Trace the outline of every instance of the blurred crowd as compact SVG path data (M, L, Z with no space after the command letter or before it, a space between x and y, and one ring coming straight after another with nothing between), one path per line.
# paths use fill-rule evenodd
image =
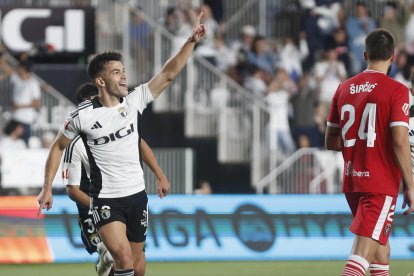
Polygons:
M364 70L366 66L363 56L365 36L375 28L386 28L394 34L397 44L394 63L389 75L408 86L410 74L414 69L414 2L406 1L393 1L382 3L382 15L375 19L364 1L353 2L349 10L345 10L345 2L340 0L299 0L293 8L296 14L300 15L300 30L285 37L273 37L260 34L254 26L246 25L241 28L239 38L233 41L225 41L226 25L220 21L221 13L220 6L211 4L207 1L200 7L204 12L204 23L208 28L208 34L206 38L196 50L197 53L245 87L258 98L266 102L270 112L269 131L277 139L270 142L270 146L286 156L298 148L309 147L323 147L323 139L327 115L332 97L337 87L343 80ZM164 17L158 20L175 38L179 46L186 39L192 27L192 23L199 10L189 5L180 5L168 8ZM149 28L141 26L141 30L148 32Z
M38 118L41 105L41 97L42 91L47 91L47 86L42 86L36 77L32 74L32 62L31 57L43 49L43 45L38 44L34 44L32 50L20 54L15 64L11 64L7 50L4 46L0 44L0 81L1 89L0 93L10 93L9 97L2 97L2 99L10 99L10 102L3 102L0 111L0 151L30 148L49 148L54 138L54 133L50 132L46 132L40 137L32 136L32 129Z
M196 49L197 53L248 90L259 100L266 103L270 115L268 128L271 148L276 149L285 157L300 147L323 147L323 140L326 118L332 97L339 83L345 79L364 70L366 65L363 56L365 35L376 28L382 27L392 31L398 44L395 56L395 61L390 71L390 76L407 85L410 74L413 70L414 58L414 8L414 1L395 0L387 2L381 1L377 3L381 11L377 17L373 17L365 1L327 0L302 0L292 1L288 7L282 7L281 1L275 1L271 19L276 23L281 16L294 16L293 20L299 23L300 27L286 35L260 34L256 26L250 25L241 26L239 38L235 39L228 39L226 22L223 18L223 1L179 1L177 6L167 8L164 17L157 19L174 38L171 51L175 52L191 32L193 22L201 8L204 13L203 22L208 28L207 36ZM4 121L0 138L0 146L18 138L23 140L25 145L37 147L47 143L49 134L43 139L30 143L30 129L39 111L41 90L38 81L31 74L30 53L21 57L17 65L11 66L2 54L0 61L0 82L9 81L13 86L10 104L11 113ZM138 68L148 68L154 45L148 42L153 31L140 14L136 14L129 25L129 38L133 47L132 51L139 54L135 60ZM38 51L51 51L49 45L35 45L34 49ZM148 70L137 81L148 80L152 71ZM100 26L106 21L101 18L96 25ZM195 8L192 2L203 3ZM14 128L14 134L8 133Z

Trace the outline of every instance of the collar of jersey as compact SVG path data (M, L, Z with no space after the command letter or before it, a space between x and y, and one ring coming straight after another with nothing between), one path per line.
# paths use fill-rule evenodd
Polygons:
M99 97L94 97L91 101L94 109L97 108L103 107L103 106L99 100ZM120 99L120 102L118 103L122 103L124 99L122 96Z
M379 71L368 69L367 69L362 72L367 73L378 73L386 75L386 73Z

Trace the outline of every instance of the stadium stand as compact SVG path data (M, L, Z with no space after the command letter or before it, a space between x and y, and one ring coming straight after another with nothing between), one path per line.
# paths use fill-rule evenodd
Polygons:
M179 156L183 151L177 148L191 148L195 155L185 162L195 162L182 171L188 180L176 193L189 193L201 179L210 181L214 193L337 193L342 167L339 156L321 150L328 106L336 85L362 68L358 47L366 32L375 27L382 26L393 29L400 43L395 64L390 75L408 85L408 76L413 70L414 47L409 28L413 24L412 13L414 9L410 1L364 1L348 0L326 1L321 0L277 1L268 0L186 1L173 0L153 1L138 0L126 1L61 1L45 0L38 1L0 1L0 5L10 10L16 5L31 7L66 7L81 8L91 13L95 27L95 39L85 41L93 46L80 55L61 55L48 44L37 44L37 53L31 53L35 62L34 71L49 81L49 85L43 82L42 105L32 136L41 141L43 135L58 132L66 112L74 106L62 94L70 98L70 89L64 80L68 75L79 76L73 80L66 79L72 88L86 79L80 73L90 54L110 49L123 51L130 86L145 82L166 61L188 35L192 21L202 1L207 15L206 23L210 28L209 36L198 49L186 68L169 89L144 115L162 129L144 123L144 137L163 154L173 147ZM10 119L10 86L9 79L0 81L1 127ZM13 62L12 56L18 57L18 52L9 49L9 62ZM170 166L178 157L168 157L165 166ZM357 22L365 23L365 29L356 29ZM56 58L72 64L61 64ZM52 70L56 75L50 80ZM40 50L54 52L46 54Z

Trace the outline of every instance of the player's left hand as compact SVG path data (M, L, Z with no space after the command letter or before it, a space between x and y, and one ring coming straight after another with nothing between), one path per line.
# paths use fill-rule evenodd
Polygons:
M409 208L402 213L405 215L406 215L410 214L414 212L414 188L408 188L404 189L404 199L402 207L403 209L407 207Z
M165 175L160 176L162 177L157 177L157 192L159 196L161 199L165 197L166 197L170 190L170 184L168 180Z
M203 12L200 12L193 27L193 32L190 38L189 37L189 41L197 43L201 40L200 39L206 35L207 29L205 25L200 23L203 16Z

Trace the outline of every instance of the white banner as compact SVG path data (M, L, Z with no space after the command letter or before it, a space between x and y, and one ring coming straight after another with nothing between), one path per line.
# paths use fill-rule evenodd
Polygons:
M44 172L45 164L49 149L32 149L28 150L24 149L25 150L6 150L0 153L1 163L1 184L2 188L31 188L42 187L44 179ZM63 187L60 166L53 183L53 187Z

